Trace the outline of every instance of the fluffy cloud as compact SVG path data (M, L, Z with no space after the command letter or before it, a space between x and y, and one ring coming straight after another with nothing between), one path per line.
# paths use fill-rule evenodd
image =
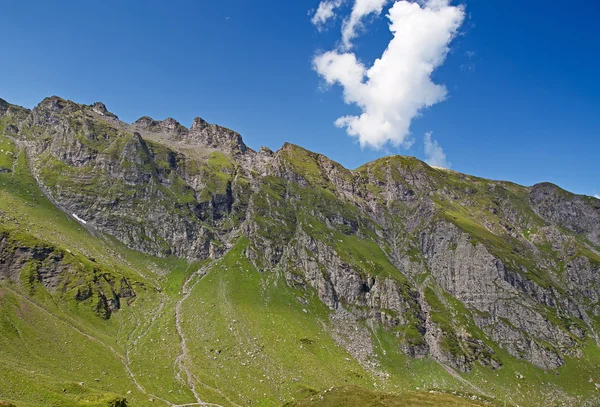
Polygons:
M593 196L597 199L600 199L600 195L596 194Z
M407 143L411 121L422 109L443 101L447 94L446 88L431 81L431 73L442 64L449 49L449 45L463 22L465 14L463 6L451 6L448 0L431 0L419 2L398 1L391 7L387 16L393 37L383 54L369 67L364 66L354 53L335 50L322 53L314 58L314 68L329 85L339 84L342 88L345 103L357 105L361 110L360 116L350 115L338 118L335 122L336 126L346 129L347 133L357 139L362 147L382 148L388 142L396 146ZM383 0L364 1L356 0L353 11L362 3L357 15L363 16L378 10L375 6L386 4ZM351 15L343 27L343 33L352 21Z
M357 31L362 25L362 19L371 14L380 15L384 7L390 0L356 0L353 6L350 17L344 21L342 31L342 40L343 48L347 50L352 47L351 41L356 37Z
M426 161L429 165L433 166L446 168L450 168L451 164L447 160L446 155L442 148L437 141L432 139L432 132L426 132L424 139L424 149L426 157Z
M331 18L335 17L335 10L341 6L344 0L323 0L319 5L316 11L311 20L312 23L320 30L325 23Z

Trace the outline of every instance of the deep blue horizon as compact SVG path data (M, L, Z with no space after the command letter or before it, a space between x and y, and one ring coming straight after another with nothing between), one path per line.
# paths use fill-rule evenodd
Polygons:
M517 7L474 0L465 0L465 18L443 65L433 72L433 82L447 86L448 98L422 111L411 123L409 139L415 140L411 147L362 148L344 130L333 125L338 117L360 113L358 107L344 103L339 85L327 86L313 67L313 57L339 44L342 17L327 24L328 29L320 33L312 23L309 11L317 8L319 1L286 2L232 0L226 4L174 1L167 7L156 1L141 3L108 1L101 5L67 1L55 4L39 1L6 4L0 17L1 59L0 99L30 108L52 94L84 104L100 101L127 123L147 115L159 120L171 116L188 128L196 115L239 132L250 147L258 150L263 144L275 150L287 141L323 154L351 169L385 155L398 154L426 158L424 139L427 132L443 149L452 170L492 179L502 179L526 185L547 181L579 194L600 195L598 160L600 149L600 85L596 77L600 69L600 4L590 0L568 7L562 2L533 0ZM385 15L394 2L389 2L380 18L367 18L365 28L355 40L353 52L368 66L382 53L392 38Z

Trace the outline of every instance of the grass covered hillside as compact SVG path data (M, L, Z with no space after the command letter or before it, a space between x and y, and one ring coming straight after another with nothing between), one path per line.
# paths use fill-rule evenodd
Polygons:
M278 151L250 149L234 131L196 119L189 129L171 119L159 121L146 116L131 124L122 122L101 103L86 106L52 96L30 111L0 100L0 401L0 406L157 406L209 405L228 406L505 406L594 406L600 402L600 354L598 334L600 320L600 200L575 195L548 183L528 187L488 180L431 167L417 159L394 155L349 171L326 157L287 143Z
M344 386L346 387L328 389L320 393L316 393L300 401L287 404L284 407L301 407L324 406L330 407L353 406L376 407L416 407L437 406L460 407L475 407L489 405L491 403L477 401L476 397L459 398L444 394L437 393L432 391L428 393L422 392L409 392L399 395L372 392L364 389L352 386Z

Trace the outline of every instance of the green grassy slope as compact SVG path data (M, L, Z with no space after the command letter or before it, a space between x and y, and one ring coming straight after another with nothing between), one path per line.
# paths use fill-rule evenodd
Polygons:
M346 386L338 388L332 388L320 393L313 394L300 401L288 403L285 407L343 407L350 406L373 407L419 407L434 406L457 407L476 407L485 405L489 405L467 397L463 398L432 392L428 393L422 392L410 392L399 395L395 395L383 393L379 393L352 386Z
M17 281L0 281L0 397L21 406L118 406L125 397L130 406L173 405L204 401L226 406L279 406L289 402L291 406L415 406L440 405L472 407L482 403L468 398L477 392L496 396L498 405L506 403L523 406L558 405L593 405L598 393L600 353L596 344L589 342L581 351L581 358L570 357L556 373L543 371L526 362L516 360L497 347L493 348L504 366L497 372L477 364L471 372L459 375L430 359L412 359L400 351L402 333L367 325L374 347L374 368L357 362L336 340L330 320L331 313L312 290L291 288L279 269L266 272L248 259L249 242L241 236L223 258L198 264L174 257L158 258L132 251L109 237L85 228L53 205L36 186L24 153L8 138L0 136L0 232L16 246L24 248L47 247L61 254L74 267L76 277L62 282L58 290L50 292L24 272ZM302 197L296 218L289 215L284 188L276 178L254 202L260 232L267 234L287 223L302 222L310 236L331 245L343 260L361 270L367 267L373 275L389 276L404 284L407 278L394 268L383 249L376 242L376 234L356 236L347 224L325 225L328 212L342 213L347 220L362 222L353 206L337 202L330 186L311 163L321 158L310 154L293 158L291 165L319 184L312 194L296 186L295 195ZM121 308L108 318L96 312L94 296L81 302L75 298L78 287L86 285L95 274L126 278L134 288L136 297L121 303ZM435 201L451 222L501 251L507 245L490 232L477 227L488 213L470 210L450 201ZM470 329L465 307L448 299L434 311L441 318ZM208 165L224 171L210 188L223 189L230 171L230 162L213 153ZM453 189L463 188L461 180L440 174ZM485 193L476 190L474 207L483 208L491 202L479 202ZM510 198L518 204L522 193L517 188ZM532 227L538 219L528 213ZM509 249L498 254L510 259ZM451 392L461 393L464 397L452 397ZM421 165L409 160L406 165Z

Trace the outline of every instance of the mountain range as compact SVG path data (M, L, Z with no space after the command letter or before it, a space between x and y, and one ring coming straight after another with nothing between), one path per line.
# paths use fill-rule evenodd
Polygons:
M322 155L286 142L279 150L249 148L238 133L196 117L189 129L170 117L162 121L145 116L130 124L122 121L101 102L86 106L54 96L45 99L31 110L0 100L0 399L17 406L290 406L481 406L597 406L600 399L600 199L574 194L548 182L527 186L481 178L431 166L413 157L391 155L350 170Z

